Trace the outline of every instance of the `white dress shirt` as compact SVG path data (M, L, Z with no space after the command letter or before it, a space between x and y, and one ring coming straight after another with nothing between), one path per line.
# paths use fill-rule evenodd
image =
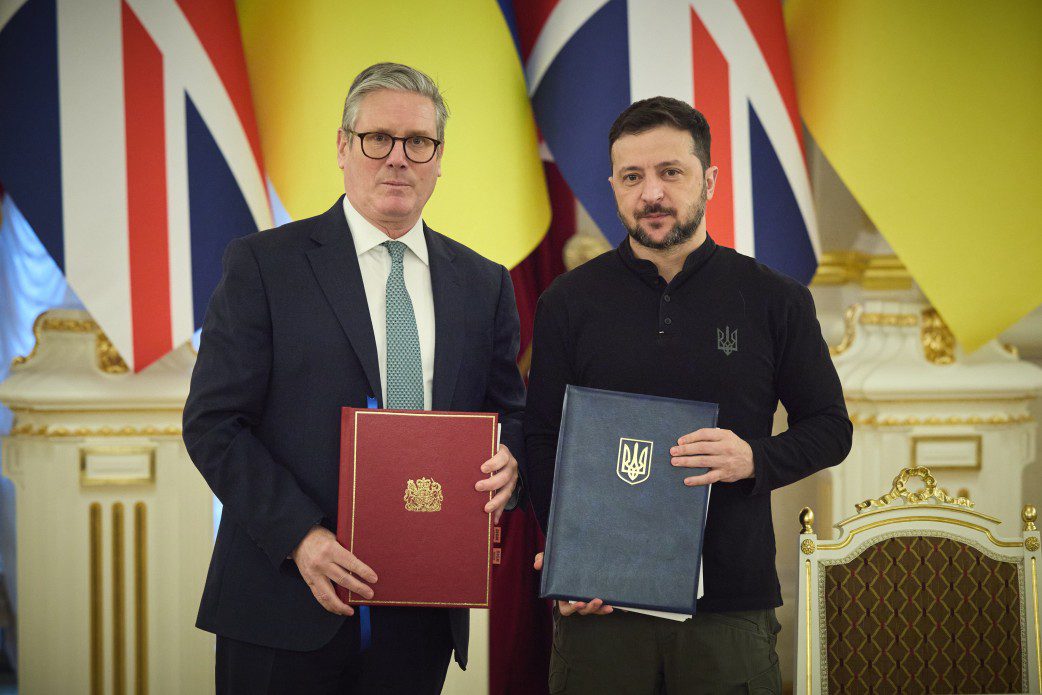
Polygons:
M353 207L345 195L344 210L356 251L375 338L381 379L382 403L386 405L387 389L386 303L386 282L392 266L389 251L379 244L389 240L388 236L369 222ZM403 259L404 281L412 302L416 320L422 365L424 396L424 409L432 409L432 395L435 342L435 316L427 247L421 218L404 236L397 238L408 247Z

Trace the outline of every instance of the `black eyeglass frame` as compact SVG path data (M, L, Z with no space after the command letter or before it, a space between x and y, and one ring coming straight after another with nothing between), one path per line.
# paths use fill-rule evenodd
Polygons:
M349 133L358 136L360 141L360 145L363 155L371 159L378 160L386 159L393 151L396 144L400 141L403 145L403 153L408 160L414 163L421 164L430 162L437 153L439 147L443 144L442 140L420 135L413 135L401 137L396 137L385 132L381 131L371 131L362 133L348 129L344 129ZM434 143L434 147L431 155L428 159L421 161L417 160L410 156L408 149L406 145L406 141L415 137L421 137ZM364 147L364 141L367 136L377 134L382 135L391 139L392 143L391 147L385 155L381 157L375 157L368 154Z

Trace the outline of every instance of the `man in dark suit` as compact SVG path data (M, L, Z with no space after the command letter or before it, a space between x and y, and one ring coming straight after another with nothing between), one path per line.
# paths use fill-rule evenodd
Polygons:
M217 634L217 692L438 693L453 649L461 666L466 666L468 627L466 610L378 607L365 616L337 599L334 583L367 597L380 590L376 572L337 543L332 531L337 509L339 409L376 399L382 407L500 412L503 444L497 454L474 471L475 488L495 492L484 510L498 519L516 486L521 438L520 420L525 389L516 366L520 327L508 271L427 227L420 216L440 174L447 109L430 77L407 66L384 63L365 69L351 85L337 139L338 163L344 173L345 195L324 214L233 241L225 252L223 277L209 305L184 418L184 438L191 456L224 508L196 625Z

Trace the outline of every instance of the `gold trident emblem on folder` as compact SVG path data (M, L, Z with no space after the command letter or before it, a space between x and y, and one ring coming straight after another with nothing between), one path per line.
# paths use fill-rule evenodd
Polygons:
M653 449L653 441L624 438L620 438L616 472L619 478L631 485L637 485L647 480L650 475L651 458Z

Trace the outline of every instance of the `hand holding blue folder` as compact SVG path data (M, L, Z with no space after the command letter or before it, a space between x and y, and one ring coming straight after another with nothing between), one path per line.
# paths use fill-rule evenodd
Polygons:
M670 450L682 435L715 426L719 407L715 404L567 386L560 431L541 590L541 597L585 602L596 596L608 605L694 615L698 595L702 542L710 489L708 485L686 486L683 479L706 471L671 465Z

